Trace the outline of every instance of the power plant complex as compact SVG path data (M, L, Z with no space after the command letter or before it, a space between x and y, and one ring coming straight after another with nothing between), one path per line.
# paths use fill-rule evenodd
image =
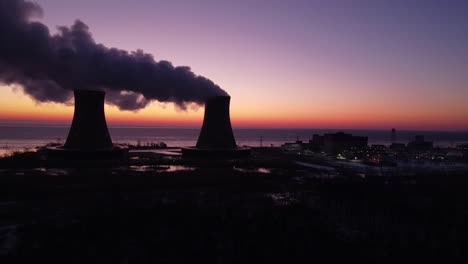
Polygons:
M127 159L128 149L114 146L107 126L104 109L105 97L105 91L89 90L75 90L74 94L75 106L73 120L65 144L58 147L52 147L48 149L48 157L52 160L80 161L87 160L99 160L122 161ZM196 146L190 147L182 148L182 153L185 157L198 158L214 157L225 158L247 157L250 153L250 148L242 147L237 146L231 125L229 109L230 105L230 96L216 96L208 99L205 104L205 111L203 125Z

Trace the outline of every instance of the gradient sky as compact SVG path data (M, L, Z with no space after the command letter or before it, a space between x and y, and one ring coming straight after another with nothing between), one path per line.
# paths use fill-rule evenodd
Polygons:
M231 95L231 118L234 126L259 127L360 128L439 129L468 129L468 3L464 1L406 1L402 0L382 1L329 1L233 1L79 0L38 0L45 12L41 20L54 32L57 25L70 25L78 18L89 25L96 41L107 46L130 50L142 49L154 55L156 60L169 60L175 65L188 65L196 73L211 79ZM0 87L0 121L66 123L72 119L73 107L56 104L37 104L21 92L21 87ZM111 106L106 107L107 120L112 124L200 126L204 110L177 111L171 104L164 105L156 102L140 112L122 112Z

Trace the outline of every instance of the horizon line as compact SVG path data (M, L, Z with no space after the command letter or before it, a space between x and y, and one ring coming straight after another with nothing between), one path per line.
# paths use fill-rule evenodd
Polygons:
M315 127L309 126L299 127L277 126L267 126L243 125L239 126L233 125L233 129L264 129L287 130L328 130L337 131L344 130L342 131L357 130L384 131L390 130L394 128L398 131L423 131L446 132L468 132L468 129L448 129L426 128L406 128L390 127L386 128L358 127L342 127L338 128L334 127ZM52 122L16 120L15 121L9 120L0 120L0 127L70 127L72 123L58 122ZM175 124L166 125L162 124L161 125L149 124L116 124L108 123L108 128L155 128L178 129L201 129L201 126L198 126L189 124L185 125L183 124L179 125Z

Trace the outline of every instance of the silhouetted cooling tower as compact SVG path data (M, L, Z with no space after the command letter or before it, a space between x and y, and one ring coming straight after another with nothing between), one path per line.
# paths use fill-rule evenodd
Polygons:
M203 125L196 146L198 148L235 148L236 144L231 126L229 109L230 101L230 96L217 96L219 97L214 97L208 100L205 105L205 109Z
M66 149L89 150L100 150L111 149L113 146L111 138L109 134L104 111L104 104L105 92L101 91L81 90L74 90L75 102L75 107L73 120L64 148Z
M196 156L201 157L205 156L216 157L235 157L248 156L250 153L250 149L237 147L231 125L229 108L230 104L230 96L217 96L211 98L206 101L203 125L198 139L196 147L183 148L182 151L185 156Z
M81 166L88 164L95 166L119 165L126 161L128 157L128 149L113 146L105 118L104 107L105 92L101 91L87 90L74 90L75 100L75 107L73 120L65 145L60 147L49 147L47 150L48 160L52 166L58 165L60 166L74 164Z

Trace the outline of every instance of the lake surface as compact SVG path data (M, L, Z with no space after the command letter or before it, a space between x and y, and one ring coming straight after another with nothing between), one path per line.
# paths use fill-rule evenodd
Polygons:
M369 136L369 144L390 144L390 130L358 130L316 129L251 129L243 128L241 129L234 129L237 144L241 146L245 145L254 147L262 145L265 146L279 146L284 143L296 141L296 139L307 141L312 138L313 134L319 134L336 132L341 131L355 135L365 136ZM0 127L0 155L4 155L17 151L21 151L33 149L38 146L42 146L49 143L64 143L69 131L69 126L10 126L4 125ZM172 147L195 146L200 130L199 128L137 127L110 127L109 130L114 143L145 144L149 142L165 142L168 146ZM424 135L427 140L434 141L435 146L455 146L458 144L468 142L468 131L397 131L397 142L406 143L414 139L415 135Z

